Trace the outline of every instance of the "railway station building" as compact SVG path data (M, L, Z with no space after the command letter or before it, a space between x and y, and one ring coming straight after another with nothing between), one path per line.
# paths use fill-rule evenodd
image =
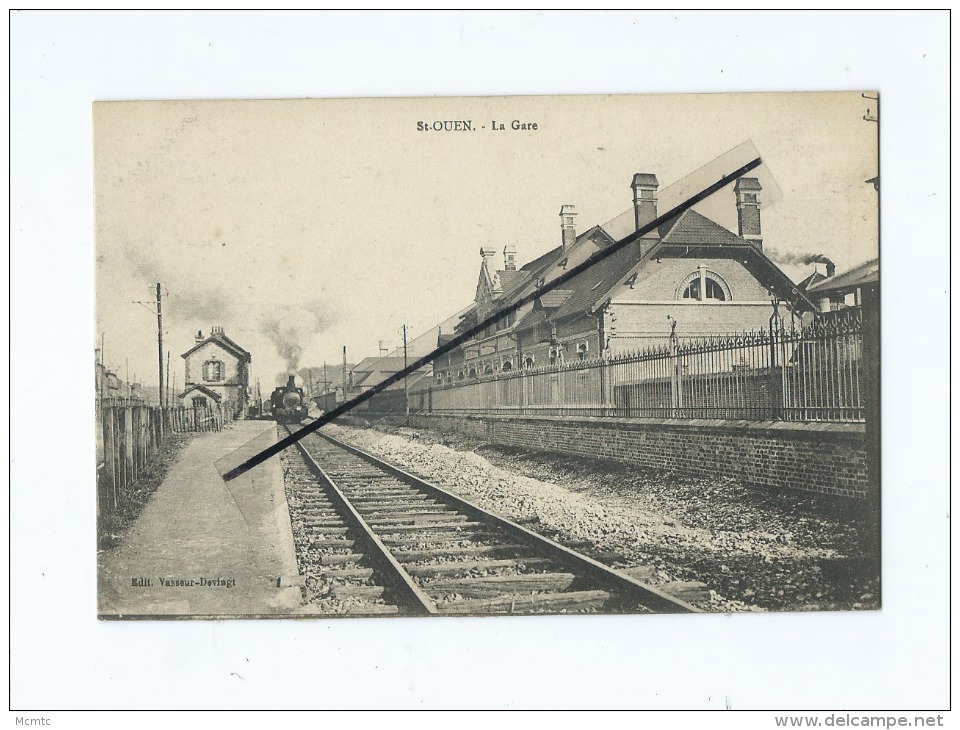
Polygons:
M235 418L244 418L249 398L249 378L251 355L225 334L222 327L215 326L208 337L204 337L201 330L196 334L194 346L182 355L185 369L184 378L185 388L178 396L181 405L188 407L220 406Z
M434 363L434 383L445 384L493 375L505 371L622 354L667 344L673 332L681 340L768 329L772 316L801 319L817 309L813 301L764 253L760 213L761 184L757 178L740 178L733 187L738 226L736 233L691 209L667 221L558 288L528 304ZM500 308L511 305L608 246L657 219L659 181L653 173L638 173L632 178L633 214L627 230L608 230L598 225L578 234L576 207L564 204L560 211L560 245L518 269L516 245L503 248L503 270L494 268L495 248L483 247L474 304L463 315L456 332L466 331Z

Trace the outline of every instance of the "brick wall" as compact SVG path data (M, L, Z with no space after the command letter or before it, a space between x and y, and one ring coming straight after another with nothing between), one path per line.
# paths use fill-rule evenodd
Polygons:
M412 415L411 426L458 433L492 443L615 459L644 466L695 475L732 477L751 485L776 489L783 488L861 498L873 496L876 490L867 480L864 427L859 424L796 423L701 420L582 418L539 416L464 416Z

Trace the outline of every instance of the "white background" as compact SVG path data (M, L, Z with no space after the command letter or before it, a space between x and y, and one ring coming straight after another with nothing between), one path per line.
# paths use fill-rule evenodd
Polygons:
M11 16L11 652L11 707L27 717L58 709L177 708L527 707L943 710L949 695L948 272L948 18L947 14L570 13L390 14L27 12ZM128 623L96 621L92 409L93 277L91 102L108 99L244 98L813 90L878 88L882 96L882 146L884 607L872 613L655 617Z

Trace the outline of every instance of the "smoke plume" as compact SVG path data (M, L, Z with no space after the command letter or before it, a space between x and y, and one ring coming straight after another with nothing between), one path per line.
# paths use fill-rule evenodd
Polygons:
M782 252L772 248L765 251L771 259L783 265L808 265L816 263L833 264L833 262L823 254L815 253L798 253Z
M272 342L278 355L284 360L288 374L294 372L299 368L300 359L306 347L310 345L316 336L330 327L335 320L335 315L330 306L318 299L302 305L274 305L259 316L258 324L259 332Z
M234 322L235 311L228 296L221 287L209 279L191 277L181 268L176 268L152 255L148 251L128 245L122 249L123 256L134 276L153 282L162 282L165 287L164 311L174 321L215 323L228 326ZM175 280L176 284L170 284L170 289L166 289L167 284Z

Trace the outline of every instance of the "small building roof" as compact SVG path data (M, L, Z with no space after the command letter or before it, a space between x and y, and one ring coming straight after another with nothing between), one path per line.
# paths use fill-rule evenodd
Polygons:
M219 403L222 399L221 395L201 384L194 384L178 395L179 400L183 398L194 391L200 391L205 395L212 398L215 402Z
M832 293L848 293L865 286L873 285L879 283L879 258L865 262L845 272L823 280L809 287L808 291L809 295L816 295Z
M247 362L251 362L251 354L245 350L223 333L217 333L211 335L201 342L197 343L182 355L184 359L197 350L207 344L212 342L220 345L237 356L240 359Z
M798 288L805 290L807 290L815 284L826 279L826 276L815 269L810 275L798 283Z
M351 372L372 372L376 371L392 373L402 370L404 366L404 361L403 357L395 357L385 356L383 357L368 357L364 359L353 368Z

